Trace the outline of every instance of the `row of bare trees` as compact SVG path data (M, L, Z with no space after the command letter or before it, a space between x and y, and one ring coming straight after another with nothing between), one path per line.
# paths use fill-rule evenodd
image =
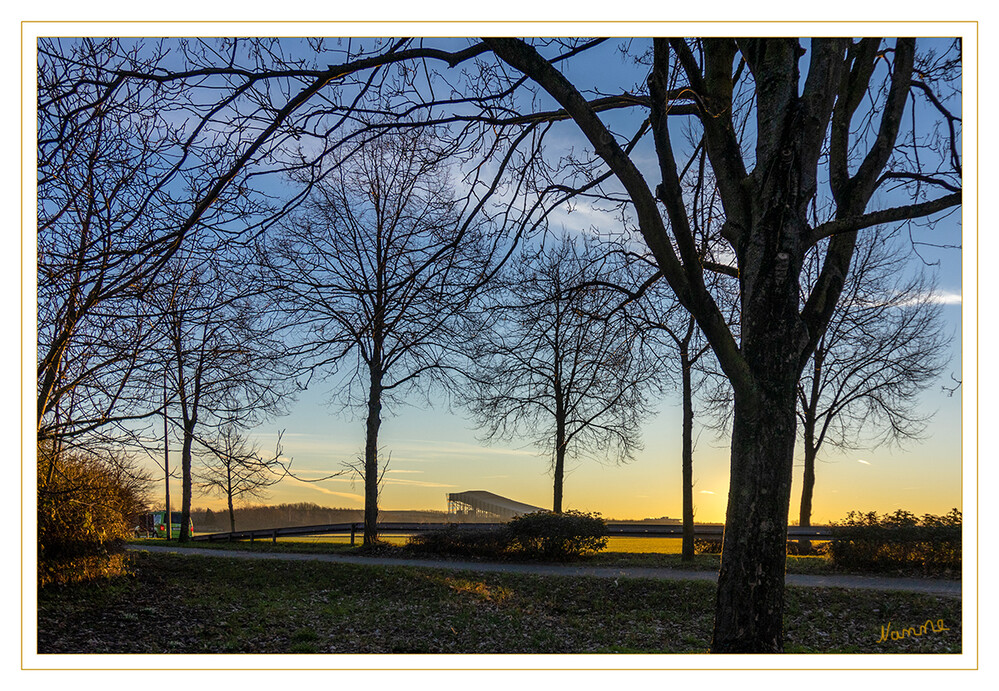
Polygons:
M575 442L628 455L662 352L642 350L639 325L659 324L691 368L700 359L731 388L731 478L712 650L719 652L781 651L785 544L798 413L817 399L811 445L830 439L821 411L856 414L846 403L832 404L817 381L833 371L837 310L869 289L849 287L850 271L874 227L933 217L960 206L960 42L919 44L914 39L660 39L626 42L617 86L598 89L567 67L607 58L607 39L356 40L228 39L213 40L41 40L38 46L39 438L83 446L114 435L149 444L142 424L169 409L183 439L184 511L189 511L193 447L212 445L210 431L279 411L292 378L283 366L342 382L343 400L360 402L365 413L366 540L373 539L377 514L378 434L385 399L447 383L470 369L487 434L530 433L551 451L559 505L560 460ZM596 200L616 207L631 236L609 254L563 242L562 261L521 263L518 252L535 253L554 211ZM915 389L886 384L861 399L904 435L916 418L886 413L882 403L926 385L917 372ZM560 395L512 390L497 374L519 361ZM860 308L860 331L881 319ZM549 278L562 282L553 290L529 293ZM477 352L480 371L461 361L468 352ZM565 360L565 343L586 345ZM913 313L903 300L891 314ZM692 148L675 135L682 123ZM157 397L166 370L169 393Z

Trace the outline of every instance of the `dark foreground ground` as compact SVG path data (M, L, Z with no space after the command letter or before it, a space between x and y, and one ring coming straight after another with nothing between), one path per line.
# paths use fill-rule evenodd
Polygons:
M38 653L704 653L709 646L715 590L710 582L462 572L412 567L391 567L299 561L250 561L224 557L136 552L133 556L132 575L101 584L47 587L39 592ZM961 599L917 593L790 586L786 598L786 652L803 653L961 653ZM905 639L891 636L913 626Z

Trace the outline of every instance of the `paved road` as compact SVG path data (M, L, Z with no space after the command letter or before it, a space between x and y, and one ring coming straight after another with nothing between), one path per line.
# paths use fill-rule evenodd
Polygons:
M255 552L238 550L205 549L158 545L128 545L129 550L252 559L314 561L368 565L409 566L466 571L570 576L590 576L606 578L648 578L670 580L689 580L716 581L717 574L710 571L693 571L664 568L640 567L614 567L501 563L486 563L462 561L447 561L323 554ZM787 585L813 587L830 587L906 591L957 597L961 596L961 581L909 578L890 578L844 575L815 575L787 574L785 581Z

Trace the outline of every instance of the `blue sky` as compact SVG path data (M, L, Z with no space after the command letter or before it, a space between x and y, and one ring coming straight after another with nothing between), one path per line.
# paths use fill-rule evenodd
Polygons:
M482 444L462 411L400 406L382 424L380 440L383 455L392 454L380 505L387 509L426 508L445 509L447 493L481 488L538 506L550 506L552 489L548 458L529 446ZM918 513L942 513L961 504L961 395L948 397L934 384L922 396L921 409L937 412L923 442L911 442L901 449L880 449L841 453L825 448L820 457L813 517L816 522L835 520L851 509L886 511L902 508ZM565 482L566 507L597 512L612 518L637 518L680 515L680 416L678 396L666 396L659 403L659 414L645 425L644 448L632 463L623 466L585 462L571 466ZM285 428L284 448L301 477L320 477L363 450L363 419L348 420L325 405L321 382L303 396L289 417L275 422L266 432L273 439L275 428ZM727 490L728 440L716 438L711 431L699 431L695 459L695 502L700 520L723 521ZM961 250L922 248L926 261L936 262L944 318L955 337L952 362L942 378L947 381L951 372L960 379ZM288 481L273 490L270 501L312 501L326 505L362 507L361 483L340 478L313 484ZM932 240L941 244L960 244L956 215L934 229ZM580 210L557 219L568 229L578 229L579 218L601 226L600 212ZM801 468L796 468L791 514L796 516Z
M952 361L939 384L932 385L920 399L921 409L936 412L924 441L907 443L904 447L844 452L824 448L819 459L813 517L815 523L838 519L851 509L885 512L901 508L918 513L942 513L961 504L961 395L948 396L940 390L951 374L961 378L961 250L919 246L923 257L935 266L944 319L954 336ZM446 508L446 493L482 488L537 506L550 506L552 492L548 458L529 446L482 444L461 411L400 406L382 422L380 441L383 458L392 455L380 503L383 509ZM566 507L597 512L612 518L680 516L679 397L666 395L659 404L659 414L645 425L645 449L627 466L586 462L571 466L565 482ZM284 429L284 454L294 458L294 470L302 477L321 477L363 452L363 420L346 418L325 405L322 382L304 394L288 416L257 431L266 448L273 443L277 429ZM727 491L728 445L708 430L698 430L695 457L695 502L698 520L723 521ZM322 505L362 507L361 482L344 477L317 483L286 481L272 490L270 501L313 501ZM620 59L607 50L596 68L594 61L574 66L571 73L592 78L593 85L620 89ZM961 245L959 214L953 214L931 231L914 229L914 241L945 245ZM582 223L603 227L614 220L585 206L572 214L557 215L553 227L585 232ZM554 136L564 146L580 146L580 139L569 124ZM801 465L797 465L790 515L797 516ZM650 153L636 158L644 170L655 165ZM622 131L630 130L624 116L617 118Z
M384 419L379 440L383 458L391 458L381 501L383 509L445 509L446 493L481 488L543 507L551 504L551 485L548 459L529 446L482 444L461 411L400 406ZM923 395L921 406L937 413L925 441L902 449L882 449L841 454L825 449L820 461L813 518L819 522L838 518L851 509L887 511L902 508L919 513L941 513L961 503L961 396L946 397L935 384ZM570 466L565 488L565 507L599 512L611 518L636 518L680 515L679 402L676 396L666 396L659 403L659 413L645 425L644 448L632 463L621 466L588 462ZM323 477L363 453L364 421L337 414L338 405L326 406L329 391L320 381L301 396L288 415L253 431L265 450L273 447L278 430L284 430L284 456L293 458L297 476ZM727 490L728 442L701 430L695 453L695 500L699 520L722 521ZM939 261L938 280L945 318L955 335L952 364L944 373L944 382L952 371L960 379L961 250L921 248L928 261ZM302 483L289 479L272 488L268 502L310 501L329 506L362 507L361 481L343 477L316 483ZM641 71L625 65L613 51L619 40L610 41L600 57L575 62L569 69L574 78L588 80L591 86L615 92L641 78ZM607 215L582 205L572 214L556 214L552 227L581 233L616 222ZM961 245L957 214L952 215L931 232L918 231L915 239L948 245ZM571 123L564 124L551 141L565 147L582 145ZM634 115L609 115L621 132L632 132L636 124ZM649 151L635 158L653 181L655 160ZM792 497L792 517L796 512L801 468L797 469ZM215 504L212 500L195 499L195 505ZM172 493L179 498L179 482Z

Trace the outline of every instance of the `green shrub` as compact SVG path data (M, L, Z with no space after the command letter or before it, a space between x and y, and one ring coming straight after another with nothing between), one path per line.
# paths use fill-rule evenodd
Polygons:
M523 555L532 558L561 561L581 556L587 553L600 551L607 546L607 535L606 524L599 514L569 511L559 514L543 511L514 517L508 524L512 539L512 547Z
M444 528L417 534L409 538L406 546L411 550L422 553L472 557L500 558L505 555L511 545L511 535L507 526L494 526L484 527L461 525L452 525Z
M875 512L850 512L846 519L833 525L833 541L829 548L833 563L838 566L857 567L874 570L892 570L918 568L928 573L960 572L962 548L961 536L962 516L960 511L953 509L944 516L925 515L921 518L902 510L881 517Z
M144 479L131 473L127 465L118 465L90 454L79 453L53 452L50 447L41 444L38 455L37 500L38 536L38 574L40 587L49 583L81 581L121 573L126 568L121 545L130 535L138 514L146 509L142 500Z

